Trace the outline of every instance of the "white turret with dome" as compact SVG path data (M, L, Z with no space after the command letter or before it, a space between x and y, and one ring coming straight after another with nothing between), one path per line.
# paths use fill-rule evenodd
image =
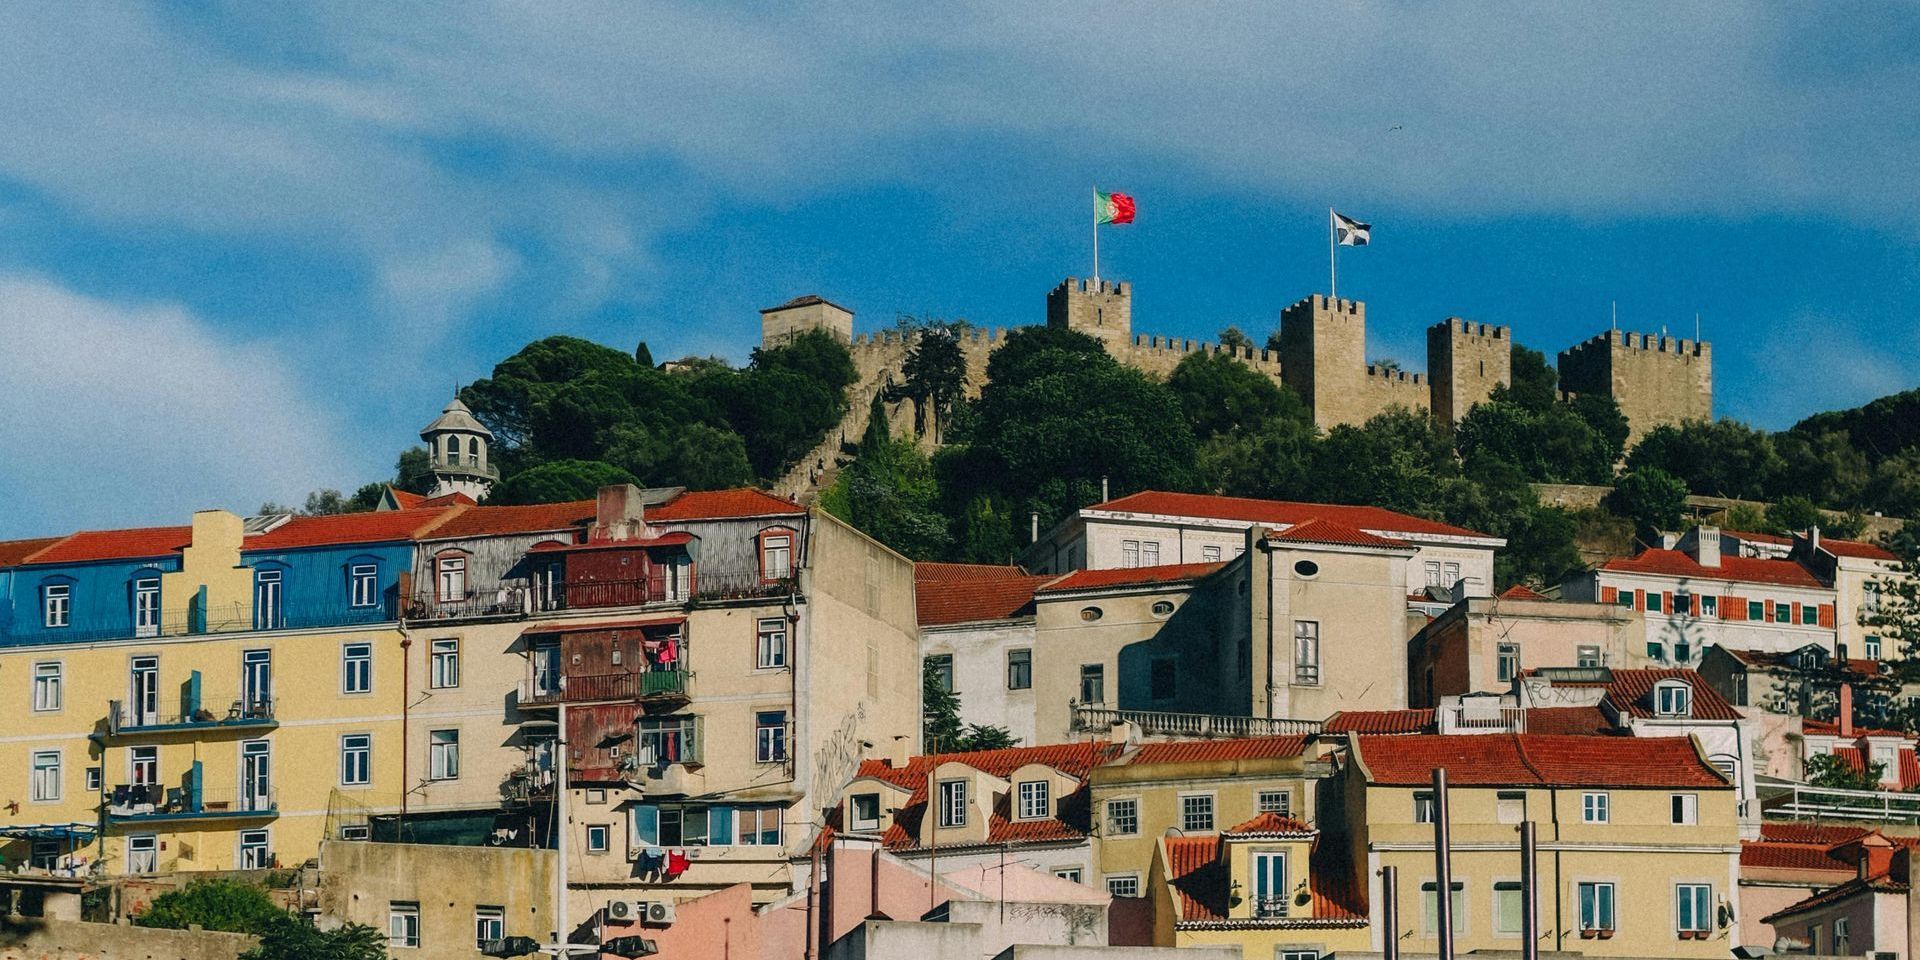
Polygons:
M477 501L483 499L498 474L489 461L489 448L494 436L459 399L454 398L436 419L422 430L420 435L430 452L435 484L428 496L435 497L458 493Z

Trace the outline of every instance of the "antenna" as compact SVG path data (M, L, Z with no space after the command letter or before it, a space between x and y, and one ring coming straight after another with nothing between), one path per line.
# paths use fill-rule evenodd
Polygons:
M1695 319L1696 331L1694 341L1699 344L1701 338L1701 314L1696 310Z
M1611 312L1612 316L1611 323L1612 330L1617 332L1618 328L1617 317L1617 299L1611 302Z

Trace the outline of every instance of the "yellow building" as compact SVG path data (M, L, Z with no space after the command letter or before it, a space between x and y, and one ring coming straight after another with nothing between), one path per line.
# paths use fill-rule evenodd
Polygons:
M1398 873L1399 944L1410 955L1437 950L1432 770L1445 767L1449 777L1453 922L1457 950L1518 950L1523 908L1519 824L1535 823L1540 948L1621 957L1724 957L1734 941L1740 842L1736 791L1691 739L1485 734L1473 735L1350 736L1322 801L1320 827L1343 843L1369 885L1368 902L1380 902L1380 870L1392 865ZM1371 948L1378 951L1386 934L1375 909Z
M1155 853L1149 886L1154 902L1154 944L1161 946L1238 946L1243 957L1270 957L1276 960L1314 960L1328 953L1368 949L1370 938L1367 908L1342 844L1322 840L1319 831L1295 819L1269 812L1212 836L1167 836L1154 839Z
M1114 896L1155 896L1146 881L1162 836L1206 837L1224 833L1228 827L1268 813L1313 822L1313 783L1327 772L1327 765L1311 759L1305 735L1254 738L1157 742L1135 745L1119 757L1092 770L1089 778L1093 809L1097 815L1096 858L1099 880Z

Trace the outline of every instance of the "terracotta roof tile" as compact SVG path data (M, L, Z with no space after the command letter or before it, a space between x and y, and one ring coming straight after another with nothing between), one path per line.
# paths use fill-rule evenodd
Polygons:
M1631 558L1617 558L1606 561L1600 568L1607 571L1704 580L1819 588L1826 585L1817 577L1795 561L1733 556L1723 556L1719 567L1705 567L1696 562L1693 557L1681 551L1664 549L1648 549Z
M1360 736L1357 751L1374 784L1415 785L1429 783L1433 768L1445 767L1454 786L1532 785L1573 786L1732 788L1696 751L1690 738L1672 737L1644 738L1528 734L1497 734L1410 736Z
M584 531L595 519L596 503L591 500L545 504L504 506L480 506L468 508L431 530L427 536L433 539L466 538L534 533L551 531L560 532Z
M1516 584L1499 594L1499 598L1505 600L1536 601L1548 601L1552 599L1522 584Z
M952 563L938 562L917 562L914 567L916 581L922 583L947 582L972 582L1015 579L1030 576L1025 569L1017 565Z
M1145 491L1092 506L1092 510L1178 516L1190 516L1255 523L1271 526L1290 526L1316 519L1324 519L1369 532L1491 538L1488 534L1372 506L1321 504L1154 491Z
M1808 911L1843 901L1862 894L1888 894L1904 896L1910 891L1907 882L1897 880L1883 873L1869 878L1857 878L1818 893L1762 918L1761 922L1771 924Z
M1392 734L1413 734L1430 732L1435 726L1435 711L1431 709L1402 709L1398 710L1342 711L1333 714L1324 724L1323 731L1327 733Z
M1200 579L1220 569L1225 563L1211 562L1075 571L1036 591L1040 594L1165 583L1175 583Z
M717 491L687 491L664 504L647 508L644 515L647 521L669 522L778 516L798 516L805 512L804 508L792 501L753 488L737 488Z
M1405 542L1376 535L1333 520L1314 518L1269 535L1269 541L1299 542L1385 548L1402 548L1410 546Z
M1688 684L1692 691L1691 718L1699 720L1740 720L1742 715L1696 671L1685 669L1616 669L1610 670L1613 680L1608 686L1608 694L1617 707L1637 718L1657 718L1653 699L1655 685L1662 681L1678 680Z
M64 537L51 537L0 542L0 567L14 566L19 564L38 552L59 543Z
M1528 709L1525 714L1526 731L1530 734L1577 736L1603 736L1626 735L1608 720L1604 711L1596 706L1575 707L1537 707Z
M1819 844L1778 842L1763 840L1742 842L1740 865L1744 867L1854 874L1857 870L1853 863L1832 856L1828 846Z
M1180 901L1180 919L1188 921L1215 921L1225 919L1228 911L1229 876L1227 868L1221 857L1222 842L1219 837L1169 837L1164 840L1167 863L1167 879L1173 887Z
M324 516L295 516L266 533L245 538L243 551L279 550L318 546L364 543L378 543L411 540L429 530L448 513L445 507L408 510L382 511Z
M1879 546L1865 542L1827 537L1823 533L1820 543L1822 548L1833 555L1854 558L1893 561L1898 559L1893 553ZM1724 534L1747 540L1785 546L1792 546L1793 537L1748 531L1723 530Z
M1265 737L1228 739L1164 741L1143 743L1123 763L1128 766L1173 763L1297 757L1305 752L1307 738L1303 734Z
M883 833L883 843L891 849L917 849L916 831L927 810L928 775L941 764L958 762L1003 780L1027 764L1042 764L1081 781L1080 789L1057 800L1055 817L1047 820L1013 821L1002 803L990 815L988 843L1076 840L1086 837L1090 829L1089 804L1085 782L1091 768L1114 758L1124 747L1103 740L912 757L906 765L897 768L882 758L863 761L855 776L875 778L912 792L908 801L900 807Z
M1789 843L1820 845L1824 847L1848 842L1871 832L1865 828L1835 825L1815 822L1777 821L1762 821L1761 828L1762 840Z
M70 563L125 559L159 558L171 555L190 543L192 529L186 525L116 530L84 531L73 534L36 553L27 562L33 564Z
M1286 817L1270 811L1266 811L1249 820L1228 829L1223 833L1230 835L1311 835L1316 833L1315 828L1292 817Z
M1749 666L1770 667L1793 667L1797 665L1790 662L1797 656L1799 651L1769 651L1722 647L1724 651ZM1864 677L1878 676L1883 670L1881 662L1859 658L1851 658L1841 661L1829 659L1830 665L1836 664L1844 666L1846 670Z
M389 491L398 509L412 509L423 505L429 499L424 495L414 493L390 486Z
M1053 576L1023 576L1016 578L981 580L945 580L923 581L916 584L916 606L918 623L922 626L937 626L973 622L1004 620L1033 614L1033 598L1035 589L1057 578Z

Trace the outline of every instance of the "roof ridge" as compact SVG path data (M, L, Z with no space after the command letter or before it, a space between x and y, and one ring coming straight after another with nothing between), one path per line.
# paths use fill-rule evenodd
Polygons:
M1548 782L1547 776L1533 761L1527 751L1523 736L1518 733L1507 734L1513 739L1517 755L1522 765L1542 783Z

